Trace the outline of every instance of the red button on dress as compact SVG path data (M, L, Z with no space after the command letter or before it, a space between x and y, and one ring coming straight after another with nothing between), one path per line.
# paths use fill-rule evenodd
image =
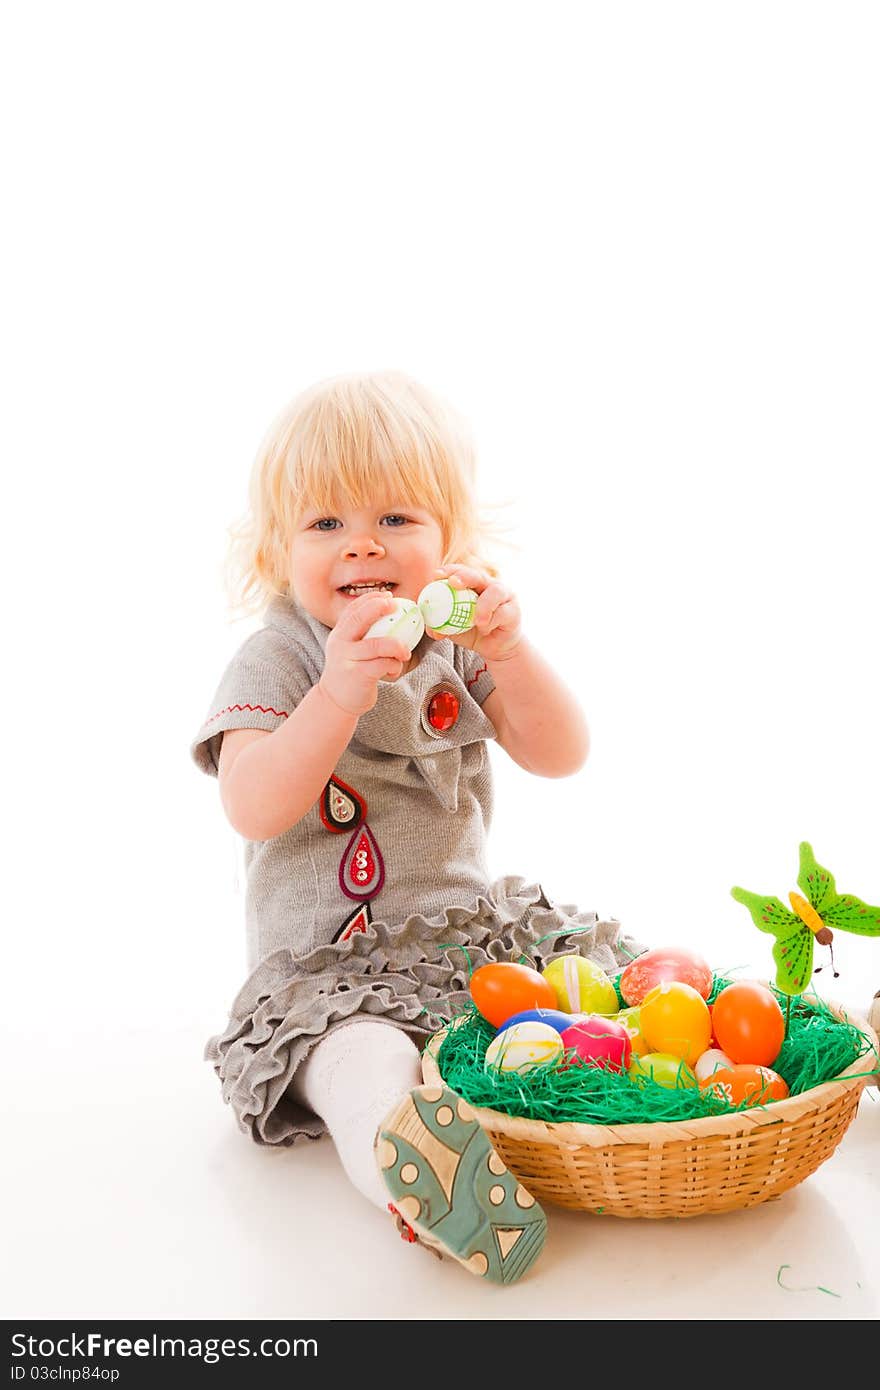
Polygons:
M459 713L460 706L458 697L453 693L448 691L441 691L434 695L430 700L427 711L428 721L433 728L441 732L447 731L456 723Z

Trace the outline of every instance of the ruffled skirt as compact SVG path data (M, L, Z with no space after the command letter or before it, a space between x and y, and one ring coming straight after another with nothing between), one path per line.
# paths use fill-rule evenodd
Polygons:
M291 1145L302 1139L316 1139L326 1131L322 1120L287 1094L293 1076L313 1048L328 1032L365 1015L404 1029L420 1046L470 1001L469 976L477 967L492 962L525 960L539 970L558 955L576 953L589 958L613 976L644 948L622 933L618 920L599 921L595 913L552 903L539 885L525 885L521 877L500 878L470 906L449 906L433 917L414 914L394 927L378 921L340 943L322 946L299 958L290 950L278 950L263 960L238 993L226 1031L210 1039L204 1052L221 1081L224 1101L232 1106L240 1128L260 1144Z

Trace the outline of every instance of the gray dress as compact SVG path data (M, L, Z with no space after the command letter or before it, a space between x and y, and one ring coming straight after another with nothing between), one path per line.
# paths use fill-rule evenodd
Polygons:
M245 843L248 977L233 1004L229 1025L205 1047L241 1128L259 1143L288 1144L324 1133L323 1121L289 1097L288 1088L296 1069L326 1032L365 1015L406 1030L420 1045L469 1000L468 974L483 963L524 958L539 970L555 956L578 951L613 974L641 949L614 921L552 902L540 886L512 876L489 883L484 844L492 813L491 767L485 741L496 734L481 705L495 685L483 659L455 643L424 637L418 649L419 665L394 683L381 683L375 708L363 715L319 802L290 830L268 841ZM215 777L222 734L234 728L276 729L321 676L328 630L294 602L278 599L268 609L263 628L247 640L230 662L191 750L198 767Z

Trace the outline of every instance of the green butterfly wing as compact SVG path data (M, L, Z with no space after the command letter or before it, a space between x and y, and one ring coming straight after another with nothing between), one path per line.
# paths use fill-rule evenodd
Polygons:
M771 953L777 967L776 986L783 993L794 996L802 993L811 977L814 947L813 934L797 916L784 906L778 898L759 895L735 886L731 891L733 898L748 908L754 923L760 930L773 934L776 939Z
M803 841L800 846L800 862L797 883L812 906L824 921L826 917L826 911L838 897L834 879L828 870L817 864L811 845Z
M867 936L880 935L880 908L868 905L851 894L837 895L835 882L829 871L818 865L809 844L804 841L800 847L800 868L798 883L826 925L832 928Z
M823 912L823 920L829 927L860 935L873 936L880 935L880 908L868 905L852 895L847 894L838 897L834 903Z

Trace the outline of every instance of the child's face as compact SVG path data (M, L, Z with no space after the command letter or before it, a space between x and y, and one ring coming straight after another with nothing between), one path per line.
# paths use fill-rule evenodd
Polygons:
M301 517L290 548L290 582L296 598L311 615L332 629L348 604L367 589L350 590L346 587L361 581L385 581L395 596L416 599L425 585L437 577L435 572L443 560L443 538L440 524L430 512L388 497L371 506L361 507L349 506L330 515L308 509Z

